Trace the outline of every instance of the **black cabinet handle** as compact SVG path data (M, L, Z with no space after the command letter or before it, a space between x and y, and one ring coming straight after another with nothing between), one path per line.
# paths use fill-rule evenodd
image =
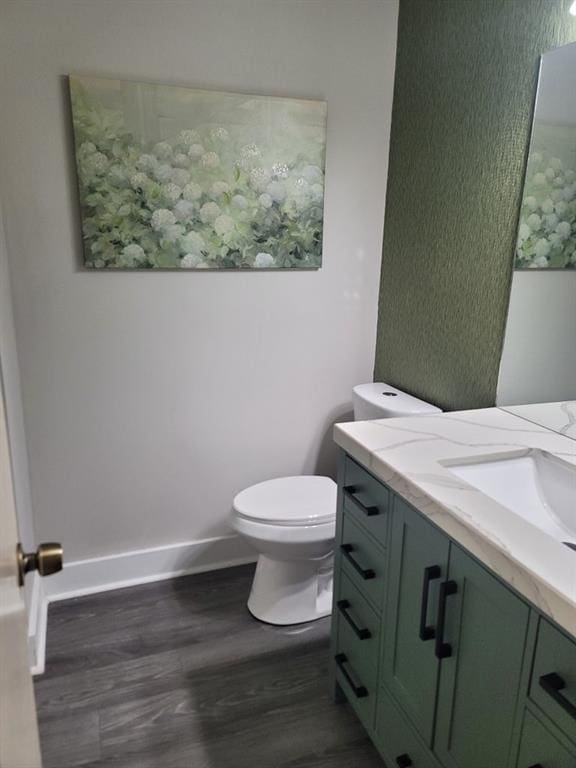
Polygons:
M424 572L422 589L419 636L422 641L426 641L434 638L436 633L434 626L427 626L427 615L429 599L429 589L431 581L440 578L441 574L441 568L437 565L425 567Z
M379 508L373 505L367 506L362 503L356 496L357 490L356 486L345 486L343 490L345 498L352 502L354 506L367 516L374 516L379 514Z
M339 546L342 553L346 559L364 580L375 579L375 573L373 569L363 569L361 566L352 555L354 548L352 544L343 544Z
M543 766L539 763L537 764L536 764L532 766L529 767L531 768L543 768Z
M399 768L411 768L413 765L412 761L408 754L402 754L396 758L396 763Z
M544 675L539 678L539 683L543 690L567 712L572 718L576 719L576 706L560 692L566 688L566 684L564 680L559 674L553 672L548 674Z
M347 611L351 607L349 601L345 599L337 601L337 606L341 614L352 628L357 637L361 640L370 639L372 635L369 629L359 627Z
M368 696L368 690L361 684L356 684L352 677L345 666L348 661L346 654L340 653L335 656L335 662L351 688L354 694L358 698L364 698Z
M438 618L435 649L435 654L438 659L443 659L451 656L452 652L452 648L451 644L444 642L444 638L446 611L446 607L447 597L457 593L457 583L451 580L443 582L440 586L438 609Z

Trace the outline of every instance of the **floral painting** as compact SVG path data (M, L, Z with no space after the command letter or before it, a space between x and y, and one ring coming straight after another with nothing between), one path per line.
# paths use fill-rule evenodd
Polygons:
M320 101L254 96L98 78L70 77L70 87L82 223L85 267L97 269L314 269L321 267L322 253L326 103Z
M563 145L571 143L576 148L573 128L569 129L568 141L562 141L562 128L544 130L536 126L528 162L518 233L515 264L516 269L532 268L543 269L576 268L576 162L572 163L570 155L575 152L562 152Z

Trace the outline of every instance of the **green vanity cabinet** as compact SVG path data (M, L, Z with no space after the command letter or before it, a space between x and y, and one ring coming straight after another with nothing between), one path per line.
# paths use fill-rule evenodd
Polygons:
M343 453L339 479L339 500L335 568L335 595L332 637L334 677L337 693L347 696L389 768L576 768L576 641L563 633L423 515ZM362 493L357 505L343 489L353 477L352 489Z
M439 667L440 663L435 654L435 627L437 623L436 607L438 602L440 584L448 575L449 542L445 535L399 498L395 496L390 549L390 569L385 643L383 649L382 680L426 743L432 747Z
M530 614L529 606L459 547L451 544L448 585L453 585L453 593L445 596L445 622L439 622L445 656L441 661L434 751L446 768L504 768L508 766Z

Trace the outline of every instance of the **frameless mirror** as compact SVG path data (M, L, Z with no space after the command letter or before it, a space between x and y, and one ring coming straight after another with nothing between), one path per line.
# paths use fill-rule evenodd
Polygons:
M498 383L497 405L506 405L576 400L576 42L544 54L541 59L540 72L519 222L509 309Z

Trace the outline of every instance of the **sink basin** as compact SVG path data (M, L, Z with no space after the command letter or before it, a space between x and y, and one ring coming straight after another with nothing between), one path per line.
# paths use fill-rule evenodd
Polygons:
M542 451L534 450L527 454L454 465L446 467L458 477L560 541L576 545L576 467Z

